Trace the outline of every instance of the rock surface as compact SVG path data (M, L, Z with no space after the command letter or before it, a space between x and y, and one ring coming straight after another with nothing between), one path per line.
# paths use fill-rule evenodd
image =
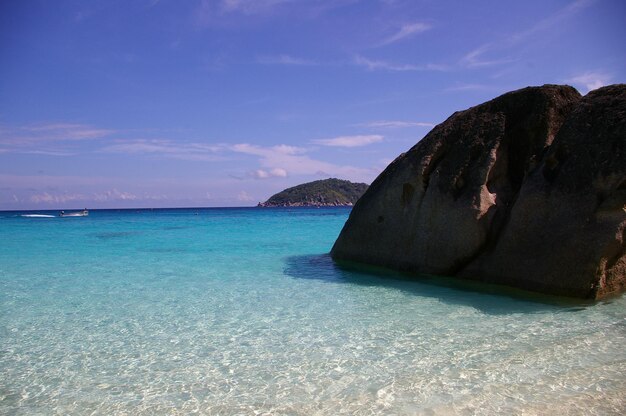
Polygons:
M367 189L368 185L364 183L355 183L345 180L332 178L328 179L315 181L295 186L284 190L274 195L264 202L257 205L260 207L288 207L311 206L352 206L364 193Z
M454 276L507 285L538 292L584 298L599 298L623 290L626 285L626 255L624 243L626 220L626 85L603 87L582 98L572 87L547 85L542 87L531 87L508 93L488 102L453 115L406 153L399 156L374 182L355 206L331 252L334 259L372 264L410 272Z

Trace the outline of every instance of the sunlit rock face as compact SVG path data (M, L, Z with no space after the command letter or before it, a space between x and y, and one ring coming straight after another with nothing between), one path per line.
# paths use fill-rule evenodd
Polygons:
M626 277L626 258L624 247L624 230L626 223L626 85L604 87L583 97L570 86L547 85L540 87L531 87L508 93L488 102L454 114L406 153L399 156L374 182L355 206L331 252L335 260L361 262L409 272L455 276L553 294L587 298L599 298L624 289Z

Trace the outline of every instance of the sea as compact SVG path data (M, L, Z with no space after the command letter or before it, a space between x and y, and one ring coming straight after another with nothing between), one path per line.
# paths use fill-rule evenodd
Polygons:
M218 208L186 209L91 210L88 217L59 217L57 212L0 212L0 415L590 415L622 415L626 413L626 297L591 303L540 297L483 286L461 286L450 280L335 265L328 254L350 212L349 208Z

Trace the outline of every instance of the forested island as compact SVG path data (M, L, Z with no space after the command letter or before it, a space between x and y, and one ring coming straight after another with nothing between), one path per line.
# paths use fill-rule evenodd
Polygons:
M311 206L352 206L363 194L367 190L368 185L364 183L355 183L345 180L330 178L332 179L319 180L298 185L284 190L274 195L264 202L258 204L259 207L288 207Z

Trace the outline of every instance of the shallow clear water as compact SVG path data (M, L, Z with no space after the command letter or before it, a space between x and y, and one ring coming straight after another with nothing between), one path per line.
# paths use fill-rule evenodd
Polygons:
M0 414L22 415L81 414L218 414L355 415L542 414L623 414L626 410L626 298L584 306L560 305L436 285L427 280L409 281L338 269L326 255L350 212L346 208L328 209L245 209L93 211L85 218L23 218L14 213L0 213Z

